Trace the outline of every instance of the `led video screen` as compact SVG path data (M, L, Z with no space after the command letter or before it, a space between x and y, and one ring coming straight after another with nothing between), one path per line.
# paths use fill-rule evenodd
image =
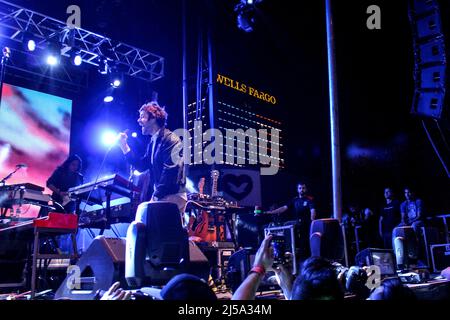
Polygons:
M31 183L39 186L46 187L46 182L54 170L65 160L69 153L72 104L72 100L12 85L4 84L2 92L2 97L0 107L0 180L17 169L17 165L23 164L27 166L21 168L6 181L7 185L23 183ZM37 214L37 208L27 205L21 211L24 216L31 216ZM51 193L47 188L44 193Z

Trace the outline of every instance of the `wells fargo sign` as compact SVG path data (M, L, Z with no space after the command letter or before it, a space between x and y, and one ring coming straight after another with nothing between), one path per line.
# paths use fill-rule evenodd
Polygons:
M258 90L252 87L240 82L224 76L220 74L217 74L217 78L216 82L220 84L224 85L233 89L241 92L245 94L248 94L256 98L272 104L275 105L277 101L275 97L274 96L264 92Z

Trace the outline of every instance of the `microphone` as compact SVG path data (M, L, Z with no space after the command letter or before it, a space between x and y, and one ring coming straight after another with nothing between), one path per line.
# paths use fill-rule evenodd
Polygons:
M28 166L26 164L22 163L21 164L17 164L16 167L17 168L27 168Z
M11 54L11 51L9 47L4 47L2 53L3 51L3 57L8 58L10 58Z

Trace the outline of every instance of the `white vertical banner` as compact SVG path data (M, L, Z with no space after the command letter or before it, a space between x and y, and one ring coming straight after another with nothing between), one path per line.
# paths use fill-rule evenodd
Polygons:
M259 170L238 169L222 169L221 174L220 183L224 199L230 201L236 201L241 206L261 206L261 195L260 172Z

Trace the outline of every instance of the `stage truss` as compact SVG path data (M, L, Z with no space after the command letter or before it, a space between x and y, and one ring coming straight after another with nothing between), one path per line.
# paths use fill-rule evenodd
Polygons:
M156 81L164 76L164 58L153 53L122 43L83 29L70 27L63 22L5 1L0 0L0 37L9 39L22 44L24 34L32 35L36 41L37 49L45 50L48 42L58 40L61 44L61 56L69 57L74 50L80 53L83 62L97 67L106 60L109 66L113 66L126 75L150 82ZM72 81L68 71L61 72L64 78L54 80ZM24 69L28 66L12 65L9 67ZM48 76L47 72L42 73L39 68L33 72Z

